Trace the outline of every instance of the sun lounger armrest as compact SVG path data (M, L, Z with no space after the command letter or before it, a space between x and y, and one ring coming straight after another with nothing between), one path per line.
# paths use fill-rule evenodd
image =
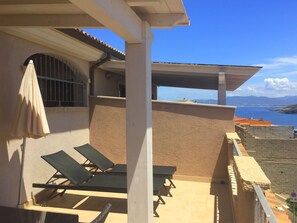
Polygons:
M102 212L92 221L89 223L104 223L108 215L112 205L109 202L104 208Z

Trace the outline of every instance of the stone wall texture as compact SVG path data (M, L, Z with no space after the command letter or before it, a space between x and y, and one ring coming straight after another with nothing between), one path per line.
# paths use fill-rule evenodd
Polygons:
M257 137L264 138L294 138L294 130L293 126L245 126L245 127L248 131L248 132Z
M272 191L277 193L284 194L288 194L293 191L297 191L297 179L296 175L297 171L297 139L276 137L272 137L278 135L275 133L283 131L285 132L278 134L282 136L289 136L289 127L272 128L270 127L255 128L256 130L250 130L254 128L254 127L249 126L248 128L239 126L236 126L236 131L241 139L244 146L248 153L255 158L267 176L270 180L272 184ZM258 132L258 136L253 135L251 132ZM260 133L259 129L263 129L263 133ZM271 136L267 135L270 131ZM265 136L266 138L260 136Z

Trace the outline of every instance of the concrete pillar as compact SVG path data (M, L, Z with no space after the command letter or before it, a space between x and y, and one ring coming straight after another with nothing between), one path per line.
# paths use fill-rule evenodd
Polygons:
M152 80L151 75L151 46L153 38L149 24L147 22L143 22L142 26L143 32L143 39L142 43L132 44L126 42L126 140L127 162L128 199L128 223L152 223L153 217L153 190L152 167L152 89L151 84Z
M218 77L218 104L221 105L226 105L226 85L225 72L219 72Z

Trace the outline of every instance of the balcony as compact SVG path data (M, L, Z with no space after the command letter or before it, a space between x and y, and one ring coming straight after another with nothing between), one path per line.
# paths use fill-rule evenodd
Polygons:
M269 190L271 184L255 160L247 154L238 137L234 132L234 108L226 106L215 106L179 103L159 102L153 102L154 164L171 165L177 166L177 171L174 177L174 182L177 188L170 188L171 196L164 196L165 204L159 204L155 202L156 210L160 217L155 216L153 222L198 222L214 222L227 223L238 222L242 223L259 222L289 222L287 215L278 209L281 205ZM102 97L97 97L90 100L90 141L94 146L116 163L125 163L125 99ZM29 204L27 208L37 210L79 214L79 222L89 222L97 216L107 202L112 203L112 209L106 222L127 222L127 195L110 193L73 191L68 190L63 196L58 196L46 201L39 199L35 205ZM268 197L269 204L264 194Z
M229 146L229 157L230 163L228 166L230 185L230 191L232 198L232 205L234 208L236 222L268 222L272 223L276 222L285 223L290 221L284 210L282 208L282 204L270 190L271 186L270 182L254 158L250 157L241 143L237 134L235 133L227 133L227 137Z

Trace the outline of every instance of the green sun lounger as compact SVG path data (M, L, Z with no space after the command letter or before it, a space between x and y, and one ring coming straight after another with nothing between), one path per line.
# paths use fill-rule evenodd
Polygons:
M79 222L79 218L77 214L54 213L54 212L41 211L25 209L13 207L10 207L0 206L0 214L1 218L0 222L11 223L77 223ZM92 221L89 223L104 223L108 215L112 205L109 202L104 208L100 214Z
M42 158L58 171L47 183L33 183L33 187L38 188L57 189L63 189L63 194L67 189L72 190L98 191L103 192L123 193L127 193L127 177L120 175L94 175L88 171L71 157L62 150L53 154L42 156ZM159 177L153 177L153 194L158 196L158 202L160 201L164 204L166 203L161 196L161 191L163 187L164 189L165 178ZM56 184L57 180L63 178L67 178L61 184ZM154 213L158 216L156 212Z
M77 214L73 214L57 213L45 211L39 211L20 208L0 206L0 215L1 217L0 222L7 223L61 223L79 223L79 217Z
M85 163L83 165L87 167L91 167L92 169L90 170L94 170L96 171L98 169L102 171L102 172L114 174L126 174L127 172L127 165L125 164L116 164L114 163L101 153L89 144L84 144L84 145L73 148L77 151L87 159ZM176 171L176 167L174 166L164 166L154 165L153 168L153 175L156 176L164 177L169 180L171 186L176 187L172 181L173 175Z

